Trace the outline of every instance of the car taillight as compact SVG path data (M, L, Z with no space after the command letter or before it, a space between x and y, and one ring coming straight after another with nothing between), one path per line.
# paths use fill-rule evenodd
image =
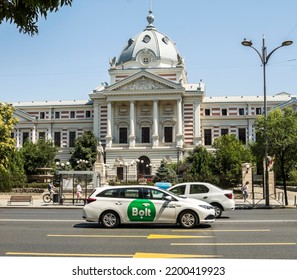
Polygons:
M234 198L233 197L233 193L228 193L224 195L226 196L226 197L230 199Z
M94 198L87 198L87 204L91 203L95 201L97 200Z

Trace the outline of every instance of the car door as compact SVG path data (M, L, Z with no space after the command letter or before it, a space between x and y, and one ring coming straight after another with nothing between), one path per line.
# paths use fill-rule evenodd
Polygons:
M177 207L179 207L178 203L175 199L171 197L173 199L168 199L168 194L163 192L162 190L150 189L148 189L149 194L148 198L149 200L155 208L155 218L153 222L156 223L175 223L176 219Z
M190 183L188 184L187 185L186 192L186 196L192 198L199 199L205 201L209 203L211 200L211 192L210 188L206 185L202 183Z

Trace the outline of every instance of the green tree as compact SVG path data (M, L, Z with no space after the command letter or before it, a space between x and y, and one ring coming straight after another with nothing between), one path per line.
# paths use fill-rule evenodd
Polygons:
M27 175L32 175L37 173L36 168L49 167L54 167L54 159L56 155L57 151L57 148L52 144L54 143L50 140L39 139L36 143L33 143L29 141L25 142L24 146L20 149L20 151L24 160L24 168Z
M97 149L98 140L97 139L93 132L89 131L84 131L84 133L79 137L75 140L75 144L74 149L70 152L71 154L70 160L69 160L72 166L75 170L83 170L92 168L92 167L96 161L97 153L96 149Z
M256 151L258 156L262 159L264 158L264 148L265 132L267 138L268 152L269 156L273 157L275 162L274 164L274 168L278 176L282 178L285 197L285 204L288 205L287 188L287 182L290 172L296 168L297 156L297 112L293 112L292 108L287 108L283 111L277 109L270 112L267 116L266 121L264 116L260 116L255 123L255 127L257 135L257 141L255 144L254 151Z
M0 24L4 21L9 22L14 24L18 27L20 32L27 33L32 36L33 35L38 34L38 27L37 25L38 19L44 17L46 20L48 13L49 13L58 11L60 7L64 6L71 6L73 0L18 0L0 0Z
M214 141L215 155L215 167L220 176L221 185L231 187L232 185L236 185L240 183L241 179L241 169L242 163L247 162L255 162L250 148L244 145L233 135L225 135L218 138Z
M176 174L174 170L169 166L166 161L162 160L160 165L155 174L154 178L154 182L171 182L171 183L176 181Z
M9 162L9 158L10 152L14 151L15 147L15 141L11 136L12 131L13 133L14 126L17 122L17 120L13 115L14 109L11 105L7 104L4 104L0 103L0 171L3 170L1 171L7 170L7 169Z
M214 164L214 159L213 155L209 152L208 153L207 149L201 146L197 146L194 150L190 152L188 156L185 160L182 168L185 170L184 176L183 176L185 181L201 181L213 183L216 183L216 180L214 174L213 176Z
M0 171L0 191L11 191L12 187L22 187L26 181L26 177L24 169L24 162L20 152L18 150L14 149L13 151L9 152L8 156L9 160L6 170L4 170Z

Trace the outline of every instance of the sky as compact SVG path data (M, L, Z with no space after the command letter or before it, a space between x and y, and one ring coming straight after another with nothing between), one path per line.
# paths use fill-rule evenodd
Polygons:
M244 38L252 41L255 48L261 51L263 34L268 53L286 40L294 41L293 45L278 49L270 58L267 68L267 95L274 95L281 92L297 94L297 0L209 0L205 1L195 0L152 0L152 8L155 19L154 25L158 31L166 35L176 43L177 48L184 59L189 83L197 83L201 80L206 84L206 96L263 96L263 71L260 58L253 49L240 45ZM42 19L38 22L39 34L32 37L18 32L17 26L6 23L0 24L0 102L67 100L87 100L91 91L104 82L109 83L109 59L119 56L128 39L143 31L147 24L146 17L150 8L150 0L73 0L73 7L63 7L56 13L49 14L46 20Z

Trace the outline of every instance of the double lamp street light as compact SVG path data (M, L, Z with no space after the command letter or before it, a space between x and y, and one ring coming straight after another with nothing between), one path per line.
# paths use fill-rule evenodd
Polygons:
M267 51L265 43L265 38L263 35L262 44L262 50L261 52L254 48L253 45L252 41L247 41L249 40L244 39L241 44L244 46L250 47L256 51L259 56L262 63L263 68L264 96L264 117L265 123L266 125L267 115L267 106L266 85L266 66L272 54L277 50L282 47L288 46L294 43L292 42L294 41L287 40L289 41L284 41L281 45L274 49L268 54L267 55ZM268 174L269 170L268 169L269 160L268 155L268 143L266 127L264 125L264 149L265 177L264 181L265 185L265 202L266 206L269 206L269 189Z

